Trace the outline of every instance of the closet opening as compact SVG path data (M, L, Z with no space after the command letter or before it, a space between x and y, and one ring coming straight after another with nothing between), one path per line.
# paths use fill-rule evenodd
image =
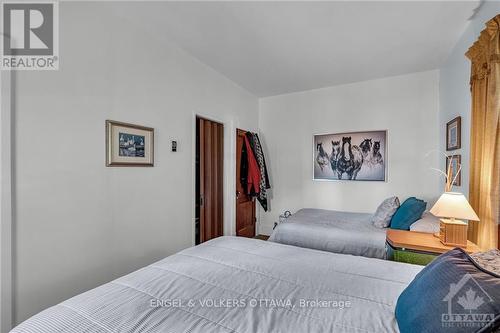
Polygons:
M195 180L196 184L195 213L195 244L199 244L209 240L223 235L223 166L224 128L222 123L217 122L200 117L196 117L196 144L195 163L196 173Z

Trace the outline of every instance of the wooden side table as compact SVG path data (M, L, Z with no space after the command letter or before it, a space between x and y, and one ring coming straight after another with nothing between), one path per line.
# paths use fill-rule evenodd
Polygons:
M392 229L388 229L386 235L386 241L387 259L395 261L421 265L426 265L440 255L454 248L454 246L448 246L441 243L439 239L432 234L426 233ZM467 243L467 247L461 247L468 253L480 252L481 250L477 245L469 241Z

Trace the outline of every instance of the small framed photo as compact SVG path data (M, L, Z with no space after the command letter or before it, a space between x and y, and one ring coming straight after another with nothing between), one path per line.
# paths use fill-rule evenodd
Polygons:
M459 172L459 170L461 163L461 155L451 155L446 158L446 170L448 170L449 164L450 162L451 164L451 175L452 179L456 179L455 180L452 185L457 186L461 186L461 169ZM458 177L457 175L456 177L457 173L458 171Z
M459 116L447 123L446 128L446 149L447 151L459 149L461 148L461 117Z
M108 120L106 122L106 166L154 166L154 129L148 127Z

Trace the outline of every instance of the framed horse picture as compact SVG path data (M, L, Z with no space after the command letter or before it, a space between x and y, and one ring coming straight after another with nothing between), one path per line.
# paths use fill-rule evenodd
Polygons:
M379 131L353 132L330 134L321 134L313 136L313 180L339 180L362 181L386 181L387 175L387 130L381 130Z

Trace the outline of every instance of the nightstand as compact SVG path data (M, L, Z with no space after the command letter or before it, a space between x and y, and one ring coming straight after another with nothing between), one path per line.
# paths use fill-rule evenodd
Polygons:
M426 265L441 254L455 248L455 246L448 246L441 243L439 239L432 234L426 233L392 229L388 229L386 235L386 243L387 259L395 261L421 265ZM477 245L467 240L467 247L462 247L468 254L482 251Z

